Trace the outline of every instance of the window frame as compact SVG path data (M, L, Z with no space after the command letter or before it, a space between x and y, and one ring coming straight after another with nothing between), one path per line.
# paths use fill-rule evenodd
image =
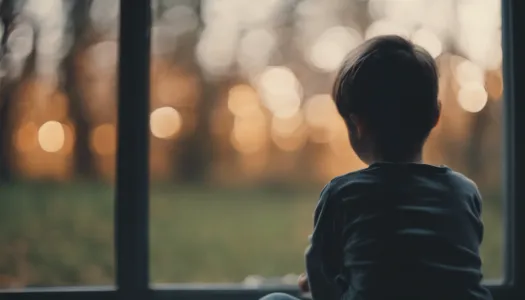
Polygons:
M82 287L48 288L0 291L0 299L21 300L88 300L143 299L166 300L175 298L193 300L255 300L270 292L280 291L299 296L297 288L280 286L260 288L246 288L239 284L217 285L194 285L188 284L154 285L149 283L149 180L148 163L149 141L149 71L151 16L151 0L126 0L126 4L121 0L119 58L118 141L117 173L115 201L115 241L116 287ZM525 184L519 184L525 176L525 157L518 154L525 153L525 84L517 84L525 79L525 56L518 54L525 53L525 0L502 0L502 27L505 121L504 144L505 148L504 169L505 215L504 280L497 282L486 282L496 300L525 298L525 202L516 200L525 198Z

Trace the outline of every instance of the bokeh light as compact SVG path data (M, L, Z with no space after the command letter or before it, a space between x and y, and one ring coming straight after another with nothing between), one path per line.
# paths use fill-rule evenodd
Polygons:
M485 81L485 77L484 72L479 66L468 60L462 60L457 66L454 71L455 76L458 83L460 87L473 83L477 83L481 84Z
M48 121L41 126L38 130L38 141L40 146L44 151L52 153L60 151L64 147L65 139L65 131L63 126L60 122L54 121Z
M244 116L237 116L234 120L234 124L230 139L234 148L241 153L246 154L252 154L264 148L267 143L268 137L266 116L264 114L261 110L254 110Z
M266 107L275 115L284 118L292 116L299 111L301 105L302 91L302 87L295 75L289 68L282 66L276 67L268 67L259 77L257 81L258 90Z
M18 60L23 59L30 55L32 51L33 47L34 32L32 27L28 24L24 23L14 28L10 34L7 40L7 47L9 48L11 55L12 59Z
M246 116L250 114L259 109L259 97L257 93L251 86L245 84L241 84L233 87L229 90L228 97L228 108L233 115L240 116Z
M338 113L334 102L329 94L317 94L310 97L305 103L304 110L305 118L311 129L310 138L314 143L328 143L333 139L341 128L342 120Z
M312 127L324 127L332 119L337 116L336 108L332 98L329 94L319 94L311 96L306 102L304 109L305 117L308 124Z
M179 112L175 108L171 107L162 107L155 110L151 113L150 120L150 126L152 134L156 137L160 139L167 139L171 138L175 135L181 130L182 126L182 118Z
M422 28L413 33L411 39L413 43L420 46L426 50L435 58L439 56L443 52L443 47L442 43L436 34L429 30L424 28Z
M386 19L376 21L369 26L366 30L365 35L365 39L370 39L378 36L385 35L398 35L409 39L410 34L409 30L401 25L387 19Z
M355 29L339 26L332 27L323 32L311 48L308 58L312 65L321 70L327 72L332 72L338 69L345 58L350 51L359 45L362 41L360 34Z
M15 137L15 144L18 151L26 153L30 152L36 148L37 148L39 144L38 139L38 126L33 122L29 122L24 124L19 128Z
M307 140L307 131L305 127L303 114L301 112L297 112L295 115L286 118L282 118L275 116L272 118L271 129L271 134L273 142L282 150L287 152L299 150L306 144Z
M240 39L237 57L237 62L240 68L243 73L249 75L262 69L267 66L270 61L271 57L276 50L277 44L275 33L267 29L261 28L260 28L247 31L241 39Z
M334 177L365 166L353 152L345 125L330 95L335 72L349 52L365 40L384 34L398 34L429 51L439 67L440 97L443 105L440 125L431 133L424 155L426 163L447 164L473 178L487 194L488 209L483 212L490 230L483 254L501 251L501 168L502 100L503 87L500 0L347 0L152 0L150 80L150 170L153 227L161 226L177 212L194 230L186 236L184 226L169 226L174 232L155 231L162 235L152 240L152 281L191 282L228 282L251 278L264 288L268 282L263 276L245 276L258 273L275 277L268 280L273 287L287 272L302 272L300 260L293 259L304 245L303 237L311 232L311 211L319 188ZM37 249L42 243L36 230L52 227L55 245L73 244L71 238L95 237L111 253L112 236L110 208L98 193L109 195L113 184L102 188L100 179L114 182L116 173L119 32L119 7L123 0L65 1L61 0L14 1L17 18L7 32L7 51L0 61L1 105L0 131L5 140L0 150L0 182L5 170L10 173L0 194L6 208L24 208L6 227L5 249L16 249L15 244L28 242L27 249ZM55 265L46 255L56 256L61 247L35 252L30 261L51 262L43 265L29 262L30 277L20 274L16 288L51 285L110 285L114 280L109 256L86 257L80 242L79 251L67 251L67 263L80 274L75 277ZM28 190L36 179L67 181L64 192L85 186L88 192L76 193L91 201L73 201L53 183L46 196L47 183L37 185L38 195ZM48 214L23 214L31 205L22 205L35 194L35 201L50 200ZM490 279L501 276L501 260L486 258L484 267ZM0 280L0 289L5 287L5 277L19 274L8 253ZM232 212L231 206L241 212L227 219L212 222L220 227L211 229L202 220ZM208 256L209 237L221 250L215 257ZM72 220L81 222L61 233L58 224L70 224ZM198 261L181 259L182 252L206 259ZM177 238L191 236L181 253ZM169 195L173 186L181 196L174 202ZM247 248L250 237L266 241ZM259 226L270 218L277 226ZM168 266L187 261L174 271ZM37 222L31 226L19 221L28 219ZM248 225L239 230L230 230L238 224ZM284 239L287 247L273 247ZM25 266L26 255L16 255ZM270 259L252 259L262 253ZM231 267L232 263L240 268L222 268L218 263ZM193 201L211 197L218 201ZM214 213L198 218L207 209ZM16 225L28 229L27 233L16 229ZM282 280L291 284L293 275Z
M478 83L472 82L461 87L458 93L458 101L461 107L466 111L472 113L476 113L480 111L484 108L487 103L488 95L485 89L482 85Z
M98 126L93 130L91 134L90 143L92 151L98 154L103 156L108 155L114 155L116 152L116 144L117 138L115 125L107 123Z

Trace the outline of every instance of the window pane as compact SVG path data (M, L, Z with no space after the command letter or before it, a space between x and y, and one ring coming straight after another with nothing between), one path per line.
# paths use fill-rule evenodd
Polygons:
M31 0L27 1L15 1L15 10L8 13L16 16L7 39L7 52L2 58L2 73L0 95L0 159L0 288L83 285L114 285L113 237L113 207L116 137L116 87L117 22L118 2L105 0L92 1Z
M344 126L331 102L330 93L335 71L348 51L370 37L382 34L398 34L408 37L435 56L440 69L442 118L428 141L425 151L426 162L434 164L445 164L465 174L477 182L484 196L485 237L482 252L486 279L497 279L502 277L502 99L500 6L497 1L203 1L159 1L155 2L151 79L151 257L152 279L155 283L192 282L210 283L231 282L250 284L295 283L294 275L304 271L303 255L312 226L312 214L321 188L333 177L364 167L350 148Z

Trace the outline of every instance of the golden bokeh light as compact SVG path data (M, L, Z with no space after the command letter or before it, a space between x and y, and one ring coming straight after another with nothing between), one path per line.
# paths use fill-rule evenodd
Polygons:
M195 103L194 99L197 93L197 83L195 78L176 69L172 70L167 70L163 73L159 69L159 73L155 74L155 79L152 83L152 95L151 99L152 103L164 106L170 105L180 107L192 107Z
M311 48L307 58L314 67L326 72L331 72L337 70L349 52L356 47L362 42L362 38L358 32L354 29L340 26L336 26L328 29L320 35Z
M493 100L500 100L503 94L503 80L501 71L489 71L486 75L486 83L485 83L488 95Z
M286 118L282 118L275 116L272 119L272 130L276 134L280 136L287 137L292 136L295 132L301 128L304 123L303 113L299 112L294 115L290 117Z
M240 117L235 117L233 129L231 133L230 139L233 146L238 152L245 154L251 154L259 151L266 145L268 137L266 117L263 112L259 110L255 110L248 115Z
M257 88L265 105L273 114L282 118L293 116L300 109L302 94L302 86L292 71L288 68L283 66L277 67L269 67L257 78Z
M287 151L295 151L301 149L305 144L307 140L307 131L304 125L304 119L303 114L299 112L291 117L287 118L281 118L274 116L272 120L271 133L272 139L275 144L282 150Z
M194 168L229 169L208 178L231 183L251 177L254 183L270 178L274 181L293 179L306 168L313 169L307 179L327 170L330 176L359 165L348 142L346 127L329 93L334 74L349 52L365 40L382 35L397 34L424 48L435 58L439 68L440 98L443 104L442 121L435 132L436 152L443 153L443 159L456 161L455 152L442 145L444 141L471 143L465 137L472 133L492 135L499 122L493 122L477 132L470 121L496 118L502 108L500 103L490 101L502 98L501 2L497 0L461 1L391 0L371 0L362 2L304 0L291 6L279 0L257 1L211 1L198 8L189 2L183 4L172 1L155 1L152 33L153 39L150 69L151 101L150 122L152 158L150 172L162 179L178 179L186 175L183 168L173 167L185 159L185 150L174 146L175 139L201 133L200 129L208 130L214 140L204 143L196 136L197 147L212 147L213 159L198 153L195 157L203 162ZM95 39L86 44L72 38L65 27L71 11L67 5L46 5L40 0L33 0L30 12L47 24L61 25L43 29L40 41L30 39L37 33L25 24L13 29L7 44L17 61L4 75L12 80L10 72L22 74L20 85L13 90L13 106L9 106L10 127L6 128L13 147L14 168L26 168L29 175L54 173L59 163L73 177L80 170L73 161L72 152L90 150L101 174L113 174L118 141L115 124L118 74L118 7L112 1L98 0L87 7ZM63 55L74 55L68 70L76 78L74 86L60 78ZM75 126L90 124L89 145L75 144ZM32 51L37 54L35 69L26 74L23 68ZM189 56L187 60L173 59L183 52ZM490 107L490 115L474 114ZM42 19L45 14L51 23Z
M374 22L366 29L365 36L366 40L379 36L384 35L398 35L407 38L409 37L409 33L408 29L401 25L390 20L386 19L382 19Z
M64 147L65 141L65 131L63 126L60 122L54 121L48 121L41 126L38 130L38 142L42 150L46 152L53 153L60 151Z
M434 58L438 57L443 51L443 47L442 43L436 34L430 30L422 28L413 33L411 40L414 44L418 45L428 51L431 55Z
M174 137L181 130L183 121L181 115L175 108L171 107L162 107L155 110L151 113L150 120L150 127L152 134L156 137L160 139L168 139Z
M325 127L333 118L338 117L336 108L331 96L328 94L316 94L311 97L305 102L304 109L305 118L307 123L312 127L316 127L318 128Z
M298 131L298 133L292 136L288 137L284 137L277 135L272 131L272 140L277 147L282 150L287 152L291 152L300 150L306 145L308 135L305 129Z
M476 83L471 83L464 86L459 90L457 98L460 105L464 110L468 112L475 113L480 111L484 108L487 103L488 95L483 85Z
M245 84L241 84L233 87L229 90L228 97L228 108L231 113L237 116L245 116L259 109L259 98L257 92L250 86Z
M15 136L15 146L18 151L25 153L31 152L33 150L38 147L38 126L33 122L29 122L22 125L18 130Z
M329 146L332 151L336 156L341 157L347 157L349 153L353 153L354 152L350 145L348 132L346 127L343 121L341 121L338 126L334 127L334 133L331 140L329 142Z
M97 126L92 132L90 140L90 144L92 151L99 155L103 156L107 155L111 155L115 154L116 150L116 140L117 138L115 125L108 123Z
M454 71L455 76L456 80L460 87L474 83L483 84L485 80L484 75L484 71L479 66L468 60L463 60L458 63Z
M342 120L338 114L335 104L329 94L317 94L312 96L305 102L304 111L306 122L310 127L310 140L315 143L325 143L329 142L333 139L339 128Z

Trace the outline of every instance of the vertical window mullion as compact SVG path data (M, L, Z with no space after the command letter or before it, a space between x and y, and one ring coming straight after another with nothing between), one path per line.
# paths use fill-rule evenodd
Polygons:
M151 13L150 0L120 0L120 30L118 84L118 136L115 225L116 271L116 282L120 299L147 299L149 281L148 228L148 218L149 174L148 170L149 130L149 68Z
M525 1L519 0L502 0L502 22L504 83L505 119L505 150L506 197L507 201L505 213L506 225L507 248L505 252L505 274L515 288L519 289L520 295L525 295L523 290L525 283L525 185L522 181L525 177L525 55L525 41Z

